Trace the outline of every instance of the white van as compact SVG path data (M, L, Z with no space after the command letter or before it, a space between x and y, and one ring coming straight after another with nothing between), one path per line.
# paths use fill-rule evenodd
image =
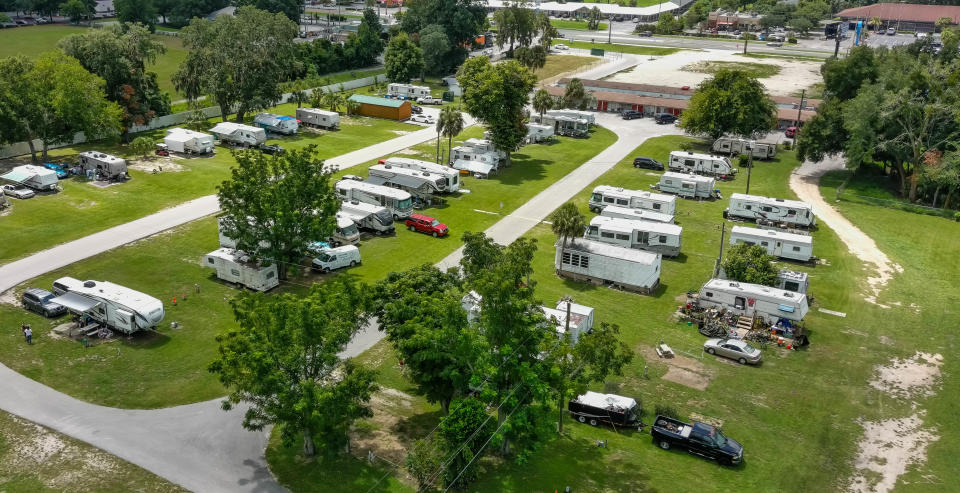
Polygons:
M321 250L318 255L312 261L312 267L317 270L324 272L329 272L333 270L348 266L352 267L361 264L361 258L359 249L351 245Z

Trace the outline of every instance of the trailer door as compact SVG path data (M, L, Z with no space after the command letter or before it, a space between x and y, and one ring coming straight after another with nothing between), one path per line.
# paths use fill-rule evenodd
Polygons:
M778 256L782 256L783 245L781 240L776 240L774 248L773 255Z
M734 307L740 310L744 310L746 306L746 299L743 297L736 296L735 299Z
M114 322L115 327L124 332L128 333L133 332L136 328L134 317L134 314L125 310L118 309L115 313L116 316Z

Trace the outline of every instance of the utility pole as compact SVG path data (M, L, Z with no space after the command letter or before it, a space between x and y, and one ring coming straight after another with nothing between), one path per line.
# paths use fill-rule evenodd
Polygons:
M746 189L745 194L749 194L753 159L752 152L752 145L747 144L746 148L748 153L748 172L747 176Z
M838 58L838 54L840 47L842 35L842 31L840 27L838 27L838 31L836 35L836 40L835 47L834 58Z
M612 40L612 26L613 22L611 17L611 19L608 19L608 44L612 43L611 38Z
M801 114L803 109L805 93L805 89L803 89L801 95L800 101L798 109L798 114L797 119L795 123L795 125L799 130Z
M719 255L715 261L715 265L714 272L712 277L716 279L719 275L719 271L722 260L722 256L725 243L725 221L723 224L722 222L720 249Z

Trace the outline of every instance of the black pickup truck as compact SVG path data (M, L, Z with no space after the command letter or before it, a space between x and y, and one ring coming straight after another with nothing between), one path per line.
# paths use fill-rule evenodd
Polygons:
M685 448L691 453L714 460L723 465L732 465L741 463L743 459L743 448L741 444L723 435L720 429L704 423L696 422L690 424L658 414L651 428L651 434L654 440L662 449L666 450L675 446Z

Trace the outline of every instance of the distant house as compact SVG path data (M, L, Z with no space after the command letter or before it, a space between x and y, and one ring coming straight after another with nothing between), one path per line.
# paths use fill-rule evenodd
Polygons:
M205 18L212 21L219 17L223 15L235 16L236 6L228 6L223 8L216 10L207 15Z
M112 17L115 15L114 4L113 0L98 0L94 7L94 18L103 18Z
M359 112L360 115L401 121L409 119L411 115L411 105L409 101L404 101L357 94L350 95L349 101L355 102L360 104Z

